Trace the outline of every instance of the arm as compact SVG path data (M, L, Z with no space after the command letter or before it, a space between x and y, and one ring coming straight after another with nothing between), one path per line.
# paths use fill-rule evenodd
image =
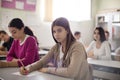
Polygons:
M83 46L79 44L80 45L76 44L78 45L73 45L75 46L71 48L71 51L72 55L70 57L70 64L68 66L59 68L53 67L49 67L47 70L48 73L50 73L61 76L74 78L80 71L82 69L82 65L86 60L86 54L85 50Z
M104 43L105 51L105 55L101 57L101 59L106 60L111 60L111 52L109 44L106 40Z
M86 51L88 54L93 48L93 46L95 42L93 40L87 48Z
M93 52L93 48L95 41L92 41L86 50L88 58L89 57L90 58L94 58L95 56Z
M8 55L6 54L9 52L5 51L0 50L0 55Z
M29 71L30 72L37 70L41 68L48 63L53 56L54 54L55 46L48 52L48 55L47 53L44 57L43 56L41 60L40 58L40 60L36 62L31 64L32 65L29 65L26 67Z
M3 51L5 50L5 47L4 46L0 46L0 50Z
M10 49L7 56L6 60L8 61L12 61L15 57L15 51L14 53L15 45L15 40L14 40Z

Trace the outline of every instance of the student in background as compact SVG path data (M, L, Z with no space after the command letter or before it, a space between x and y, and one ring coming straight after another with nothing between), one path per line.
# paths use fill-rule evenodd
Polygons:
M108 31L105 31L105 35L107 42L109 39L109 35L110 35Z
M110 34L108 31L105 31L105 35L106 39L109 43L110 48L111 50L111 46L109 38Z
M89 65L87 61L87 59L86 52L84 47L81 43L77 42L72 34L70 29L68 20L64 18L60 17L61 18L58 18L54 21L53 21L51 29L52 34L53 38L54 39L56 43L48 53L49 54L47 54L40 60L26 67L26 70L24 70L22 66L20 69L20 73L23 74L27 74L25 73L27 69L28 74L29 73L36 70L39 70L40 72L49 73L65 77L72 78L75 80L93 80L91 79L92 75L91 77L92 74L90 74ZM53 66L51 67L45 67L50 61Z
M0 67L15 67L20 66L18 67L25 65L23 66L27 66L27 65L37 61L39 60L38 49L37 41L35 37L33 35L29 34L29 31L27 31L28 29L31 30L29 28L25 27L24 28L24 24L21 19L17 18L15 18L10 21L12 22L10 22L8 27L10 32L15 40L14 40L12 45L7 56L7 61L9 62L2 62L1 60L0 65ZM27 30L25 29L27 28Z
M77 31L75 33L74 31L74 36L77 41L82 43L84 46L84 44L81 38L81 32Z
M9 37L8 33L3 30L0 30L0 36L1 40L5 41L4 42L0 47L0 55L7 55L8 52L11 46L14 39L10 36ZM7 50L6 51L6 49L7 49Z
M111 52L109 44L108 40L107 42L106 40L104 31L102 27L96 27L94 31L94 36L93 34L94 38L94 41L91 42L87 49L86 48L87 53L89 53L89 51L93 50L93 55L90 55L88 54L88 57L95 59L102 60L111 60L111 53L110 55Z

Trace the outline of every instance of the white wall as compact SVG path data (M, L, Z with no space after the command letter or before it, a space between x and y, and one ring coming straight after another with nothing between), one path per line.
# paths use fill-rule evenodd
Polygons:
M54 42L51 34L51 23L43 22L41 21L40 14L41 16L40 12L41 14L40 9L40 0L37 0L37 2L36 11L34 12L19 10L11 9L1 8L0 6L0 29L5 29L8 33L9 31L7 30L7 26L10 19L6 21L8 22L4 25L1 25L2 16L1 13L5 12L9 13L9 15L13 16L10 18L14 17L18 17L22 19L25 23L25 25L30 26L30 27L33 31L37 37L39 41L40 45L40 47L48 47L48 48L52 46L53 44L54 46ZM92 35L94 26L94 22L96 11L97 7L96 6L96 0L92 0L92 12L91 17L93 18L89 21L75 22L70 22L70 24L72 32L75 32L77 29L77 31L81 31L83 40L87 46L92 40ZM30 16L29 18L27 17ZM32 19L34 20L31 20ZM28 22L29 21L31 22Z
M109 9L113 9L118 8L120 9L120 0L98 0L99 2L98 7L98 11Z

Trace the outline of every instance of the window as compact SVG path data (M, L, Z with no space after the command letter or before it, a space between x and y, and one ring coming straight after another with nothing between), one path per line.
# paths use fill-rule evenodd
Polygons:
M68 20L73 21L77 21L90 20L91 16L91 0L45 0L45 14L44 16L45 20L49 21L52 20L53 20L59 17L66 17Z
M72 21L77 21L90 20L91 14L91 0L53 0L53 19L57 18L58 17L62 17L60 16L65 17Z

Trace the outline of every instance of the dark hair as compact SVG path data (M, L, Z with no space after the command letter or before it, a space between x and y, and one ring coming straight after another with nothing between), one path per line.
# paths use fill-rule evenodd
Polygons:
M7 32L3 30L0 30L0 34L7 34Z
M101 27L96 27L94 31L94 34L97 29L99 31L100 39L101 43L102 42L106 40L104 29ZM94 38L94 40L95 40L95 39Z
M32 30L27 26L25 26L24 31L25 34L35 37L36 41L37 39L37 44L39 45L37 38L34 34Z
M24 28L24 33L31 36L34 36L36 39L37 41L37 39L35 35L34 35L32 31L28 26L24 26L24 25L23 21L19 18L15 18L11 20L8 26L8 27L12 27L16 28L20 30L20 29ZM38 41L37 42L37 44L39 44Z
M82 33L78 31L77 30L74 34L74 35L78 35Z
M62 17L58 18L57 19L53 21L51 29L53 38L56 43L58 43L54 36L53 35L53 27L55 26L59 26L65 28L65 29L68 33L67 36L65 49L65 53L63 57L63 60L65 60L65 58L69 49L71 44L75 41L75 38L74 38L70 29L69 23L67 19Z
M15 18L11 20L8 26L9 27L14 27L20 30L20 29L24 27L24 24L22 20L18 18Z

